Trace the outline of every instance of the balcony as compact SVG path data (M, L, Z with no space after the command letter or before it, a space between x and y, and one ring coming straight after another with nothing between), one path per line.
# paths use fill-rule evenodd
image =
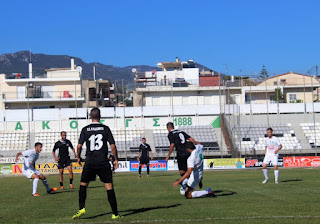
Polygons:
M45 91L40 88L38 89L29 89L26 91L18 92L20 91L14 92L7 92L3 93L2 97L4 103L17 103L36 102L66 102L83 101L85 100L83 94L79 91L68 91L70 90L62 91Z

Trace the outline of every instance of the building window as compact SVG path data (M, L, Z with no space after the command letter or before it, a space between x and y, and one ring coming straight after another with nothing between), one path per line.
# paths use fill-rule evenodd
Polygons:
M250 95L245 95L245 103L248 104L252 101L251 100Z
M95 101L96 99L96 88L89 88L89 101Z
M296 94L289 94L289 102L295 102L297 99Z
M276 95L271 95L269 96L270 100L270 103L276 103L275 96Z
M277 81L274 81L273 85L274 84L276 87L277 85Z

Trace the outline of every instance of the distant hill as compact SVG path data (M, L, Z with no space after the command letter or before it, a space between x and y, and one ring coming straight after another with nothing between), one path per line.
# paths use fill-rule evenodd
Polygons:
M93 66L96 65L96 78L108 79L115 80L120 80L124 79L127 83L133 80L132 68L136 68L137 70L142 72L146 71L159 70L159 68L151 66L145 65L134 65L122 67L119 67L111 65L106 65L98 62L94 63L85 63L82 59L77 57L73 57L75 60L75 64L81 66L83 69L83 78L93 78ZM30 51L20 51L15 53L10 53L4 54L0 56L0 73L10 74L15 73L22 73L23 76L28 76L28 64L30 56ZM36 75L41 75L45 73L44 69L55 68L59 68L70 67L70 60L73 56L63 55L57 55L35 54L31 53L31 55L33 66L33 73ZM206 71L210 69L200 64L197 64L200 70L204 67Z

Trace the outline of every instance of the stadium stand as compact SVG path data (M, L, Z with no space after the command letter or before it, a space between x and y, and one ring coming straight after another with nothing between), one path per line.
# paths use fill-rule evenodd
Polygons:
M244 124L239 127L233 127L233 131L236 143L241 152L253 153L253 150L264 151L265 147L266 130L269 126L266 124L256 124L252 125L248 124ZM290 123L286 124L275 124L269 125L273 128L275 136L279 137L280 140L283 146L283 150L293 151L291 150L301 149L300 141L298 139L295 135L295 133Z
M320 124L318 123L301 123L300 125L307 140L311 147L312 148L320 148Z
M29 140L28 132L5 131L7 132L0 132L0 149L1 151L16 150L23 150L28 148Z
M214 129L212 126L208 125L209 126L181 126L176 128L178 129L184 131L198 141L204 146L204 151L215 150L220 150L217 137ZM153 139L154 137L156 151L160 153L169 151L169 142L167 137L169 132L165 129L155 129L153 132Z

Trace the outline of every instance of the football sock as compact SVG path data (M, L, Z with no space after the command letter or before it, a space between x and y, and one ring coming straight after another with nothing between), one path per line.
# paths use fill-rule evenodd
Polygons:
M80 185L79 196L79 210L83 209L85 207L85 203L87 194L87 186L84 186Z
M115 189L110 189L112 190L107 190L108 200L112 210L112 213L117 216L118 214L117 203L116 196L114 190Z
M275 182L278 182L279 172L279 170L274 170L275 180Z
M268 174L268 170L267 169L263 169L263 173L265 177L266 181L267 180L269 179Z
M39 178L35 178L33 181L33 194L32 192L33 196L36 192L37 194L37 188L39 180Z
M70 179L70 184L73 184L73 178Z
M139 169L139 176L141 173L142 166L140 164Z
M183 186L187 185L188 179L187 177L185 180L183 180L182 184L181 182L182 186Z
M63 182L60 182L60 186L63 186Z
M196 191L192 192L192 198L196 198L204 196L208 194L209 192L204 190L202 191Z
M149 165L147 165L147 175L149 175L150 171Z
M43 183L46 188L47 191L50 191L50 188L47 180L46 179L41 181L43 182Z

